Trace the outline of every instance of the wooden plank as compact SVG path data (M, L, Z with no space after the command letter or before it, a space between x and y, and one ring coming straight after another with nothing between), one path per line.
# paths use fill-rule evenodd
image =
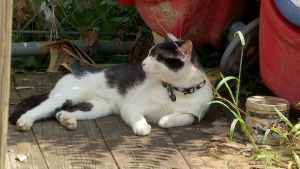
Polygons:
M62 127L57 121L53 120L49 120L45 121L41 121L37 122L33 125L33 129L35 136L37 139L42 152L46 160L47 165L52 169L69 168L102 168L113 169L118 168L112 156L106 146L100 134L94 121L92 120L79 121L77 125L77 129L73 131L69 131Z
M156 125L152 124L152 130L149 136L138 136L134 135L131 128L127 125L117 116L110 116L102 118L96 120L102 135L104 139L116 161L119 167L124 169L131 168L173 168L184 169L189 167L182 156L176 148L167 134L166 130L160 128Z
M229 143L229 130L232 120L229 112L225 110L220 106L212 106L208 113L200 123L199 125L193 125L184 127L172 128L168 129L169 134L172 140L176 145L191 168L196 169L200 168L203 169L224 169L228 164L228 168L250 168L250 164L249 157L245 157L243 153L236 155L234 154L242 150L248 151L247 148L243 140L243 136L237 132L234 133L234 138L232 143ZM236 127L236 131L239 129Z
M14 78L15 84L16 86L21 87L33 87L31 88L20 89L16 91L20 92L19 93L22 99L31 96L35 94L39 94L50 91L55 85L59 79L63 76L62 74L54 73L48 73L44 72L40 73L32 72L26 72L22 74L13 74L12 77Z
M5 153L6 153L7 135L8 116L9 104L10 77L11 55L11 41L12 19L12 10L13 0L7 0L3 1L0 1L0 9L1 13L0 22L0 44L1 42L0 49L0 169L4 169L6 156Z
M15 89L15 85L16 86L14 82L14 80L11 75L10 82L10 92L9 101L10 105L14 105L17 104L21 101L21 98L18 93Z
M26 169L24 168L37 169L42 169L47 168L46 164L35 138L31 130L27 132L21 132L17 131L16 126L9 124L8 125L8 133L6 157L5 169L14 169L19 168ZM25 161L21 162L17 159L17 154L23 154L27 156L27 158ZM10 113L13 109L13 106L10 106Z
M100 134L94 121L92 120L88 121L79 121L76 131L68 131L64 128L55 120L49 120L35 122L32 129L41 151L43 155L39 157L45 157L45 162L49 168L57 169L58 168L107 168L112 169L117 167L112 156L108 150ZM46 92L52 89L56 83L63 75L55 73L41 73L27 72L24 74L14 74L14 79L17 86L33 86L33 89L18 90L22 98L41 93Z

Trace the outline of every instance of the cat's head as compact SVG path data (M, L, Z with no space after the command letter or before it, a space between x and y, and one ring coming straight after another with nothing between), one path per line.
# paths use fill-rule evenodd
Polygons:
M193 66L190 62L193 51L193 45L190 40L180 41L173 36L168 35L168 38L166 38L165 42L156 45L150 49L148 57L142 62L143 69L148 77L154 77L161 81L170 82L176 80L185 76L189 73Z

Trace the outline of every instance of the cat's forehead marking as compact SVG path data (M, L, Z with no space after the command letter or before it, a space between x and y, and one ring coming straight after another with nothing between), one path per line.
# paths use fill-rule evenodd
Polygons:
M156 46L155 44L149 51L148 55L149 57L153 57L152 52L152 51Z
M161 63L163 64L171 70L175 72L176 72L181 69L184 65L184 63L181 59L181 55L178 51L177 49L179 48L176 46L181 44L181 42L174 42L178 45L175 45L173 41L169 41L171 42L166 42L159 44L158 44L150 49L149 54L148 56L151 58L155 58L156 61Z

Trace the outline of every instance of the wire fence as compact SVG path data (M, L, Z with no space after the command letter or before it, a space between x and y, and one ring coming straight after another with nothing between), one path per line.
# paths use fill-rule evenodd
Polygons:
M65 38L70 39L83 39L83 33L86 28L95 28L100 32L102 32L102 36L99 37L100 40L110 40L112 35L121 34L131 36L138 31L138 27L141 26L142 31L146 32L149 30L142 20L134 6L124 6L120 4L115 0L15 0L13 16L13 41L16 42L20 41L24 42L31 41L42 41L52 39L61 39Z
M119 44L119 48L123 50L123 41L130 41L134 42L131 49L127 55L124 53L113 54L113 55L89 53L90 57L98 63L114 63L135 62L141 55L144 56L145 52L152 43L152 35L151 31L145 24L135 7L136 6L125 6L120 4L115 0L14 0L12 33L13 31L12 42L29 42L54 41L63 39L74 40L82 40L93 39L89 42L93 42L100 40L104 40L115 41ZM19 58L12 58L12 66L20 68L29 67L38 67L45 64L45 57L31 56L33 57ZM146 50L140 51L141 47ZM95 29L97 33L94 32Z

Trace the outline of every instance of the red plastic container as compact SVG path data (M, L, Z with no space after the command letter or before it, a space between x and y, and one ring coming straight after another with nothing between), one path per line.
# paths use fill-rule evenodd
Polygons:
M161 27L162 26L167 32L172 34L179 38L186 38L191 40L196 45L205 43L209 43L215 46L221 46L222 32L228 22L238 16L242 16L246 14L249 0L176 0L117 0L123 4L131 4L135 3L136 7L143 19L150 28L150 29L163 36L167 35Z
M300 27L293 24L283 17L275 5L273 0L263 0L261 2L260 23L259 27L260 31L259 52L260 68L260 72L263 80L266 85L277 95L285 99L289 100L291 106L295 106L300 100ZM300 106L295 108L300 112Z

